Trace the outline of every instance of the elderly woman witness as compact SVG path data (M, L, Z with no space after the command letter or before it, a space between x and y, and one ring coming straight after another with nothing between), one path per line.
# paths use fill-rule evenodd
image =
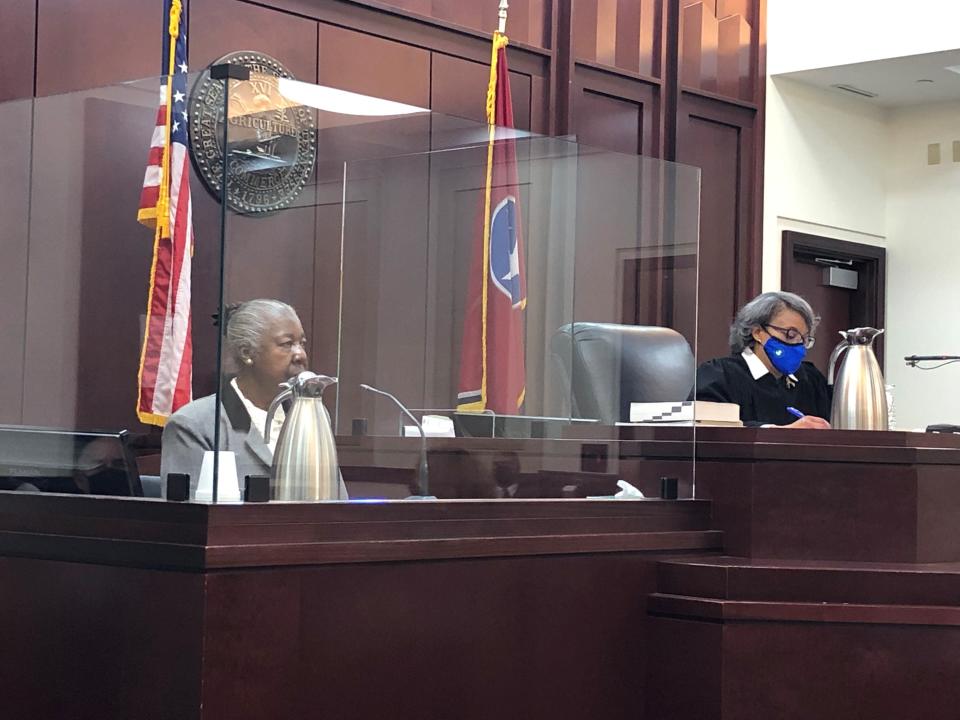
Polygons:
M301 322L293 308L282 302L270 299L256 299L233 306L226 312L225 351L239 370L221 390L220 449L235 452L238 475L242 483L246 475L270 475L275 445L285 417L281 407L274 416L269 447L264 441L267 411L272 400L280 391L279 384L307 369L306 340ZM167 474L173 472L190 474L191 492L196 490L204 450L214 450L215 396L211 395L196 400L183 407L168 419L162 435L161 478L165 488ZM346 493L341 483L340 496L346 500Z
M698 367L696 397L700 400L734 403L740 405L740 419L749 426L783 426L793 428L827 429L831 402L831 392L823 375L812 363L803 361L807 350L813 346L815 329L819 319L805 299L791 292L767 292L753 299L740 309L730 329L730 356L709 361Z

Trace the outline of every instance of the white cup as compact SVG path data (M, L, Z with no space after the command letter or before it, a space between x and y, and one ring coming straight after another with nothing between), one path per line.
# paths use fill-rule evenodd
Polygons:
M238 480L235 453L231 451L219 451L218 481L217 502L240 502L241 498ZM215 451L205 451L203 456L197 489L193 499L198 502L212 502L213 471Z

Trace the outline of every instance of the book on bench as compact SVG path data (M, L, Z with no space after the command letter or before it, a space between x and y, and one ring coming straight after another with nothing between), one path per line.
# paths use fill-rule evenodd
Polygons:
M677 402L635 402L630 404L630 424L699 425L725 426L738 427L743 425L739 416L740 409L738 404L707 401L681 401Z

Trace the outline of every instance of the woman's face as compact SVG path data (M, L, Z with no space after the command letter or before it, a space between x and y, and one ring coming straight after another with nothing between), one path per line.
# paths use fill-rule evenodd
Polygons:
M265 386L275 387L307 369L306 339L301 323L296 316L285 314L275 317L263 339L257 353L249 367L257 382Z
M806 343L810 335L810 329L801 314L788 308L781 308L771 319L767 325L760 327L754 328L753 333L754 338L761 347L771 335L783 342L790 344Z

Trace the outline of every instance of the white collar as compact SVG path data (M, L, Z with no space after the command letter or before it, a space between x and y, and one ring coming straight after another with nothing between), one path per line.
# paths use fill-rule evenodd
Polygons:
M761 359L754 353L752 349L748 347L740 353L746 363L751 374L754 380L758 380L769 373L768 369ZM786 377L794 383L798 382L797 378L792 373Z
M231 386L239 397L250 417L252 426L260 433L261 438L265 437L265 430L267 415L267 411L263 410L255 405L242 393L237 382L237 378L233 377L230 382ZM285 418L285 413L282 406L276 409L271 429L271 440L268 446L272 453L275 449L280 432Z

